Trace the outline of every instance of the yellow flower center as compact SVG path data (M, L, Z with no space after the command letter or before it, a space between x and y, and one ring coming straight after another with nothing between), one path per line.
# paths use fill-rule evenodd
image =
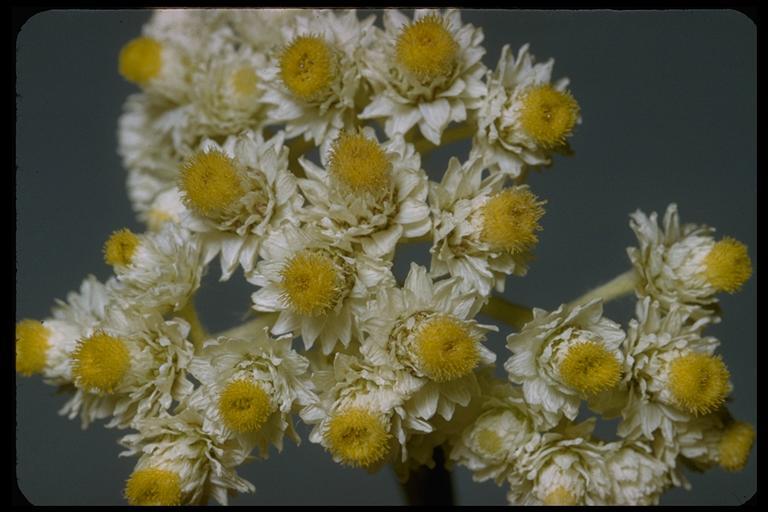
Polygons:
M324 436L326 444L331 453L345 464L354 467L369 467L381 461L389 452L391 436L378 416L364 409L353 408L334 415L330 420L328 429Z
M367 138L362 135L344 132L333 144L331 151L329 169L333 177L354 193L378 193L386 190L390 182L390 163L382 147L375 141Z
M321 101L327 97L336 74L336 69L333 51L323 39L317 36L301 36L294 39L282 53L280 60L280 72L282 81L292 94L301 99L308 102Z
M620 363L612 353L608 351L602 343L591 341L587 341L576 344L569 348L558 370L563 382L570 387L584 394L594 394L611 388L617 385L620 379L621 372Z
M148 468L134 471L128 480L124 492L125 497L129 504L135 506L176 506L181 505L181 493L180 478L178 474L172 471L154 468Z
M578 499L568 490L562 486L557 486L544 497L543 504L549 506L570 506L578 504Z
M752 268L746 245L729 237L727 237L716 243L704 259L705 267L705 276L708 282L717 290L732 293L738 291L751 275Z
M337 268L332 258L322 252L309 250L305 250L298 253L289 260L281 272L282 279L281 284L283 299L292 310L299 314L309 316L318 316L326 313L334 307L341 294L341 290L339 286L340 278Z
M130 352L123 341L102 332L98 332L80 341L72 355L72 366L77 385L89 391L100 391L106 393L112 393L115 387L120 383L130 367Z
M477 433L477 441L480 448L485 452L489 454L496 454L503 449L502 440L496 432L490 429L484 429Z
M184 192L185 202L194 210L205 217L217 217L245 194L239 174L235 166L235 162L226 155L218 151L196 153L183 167L181 173L180 189Z
M440 316L430 320L420 328L416 336L417 352L421 370L430 378L437 382L446 382L459 378L472 372L479 362L479 355L475 340L464 323L454 318L447 316Z
M724 429L719 445L719 459L721 467L728 471L741 471L745 466L755 438L755 430L750 424L743 422L733 422Z
M458 56L459 46L450 32L446 27L442 18L436 15L430 15L421 18L405 27L399 36L396 43L396 59L409 72L422 82L428 82L441 77L448 77L453 70Z
M570 136L579 116L579 105L569 92L556 91L551 85L532 86L525 92L522 101L523 106L520 115L520 120L523 130L539 145L545 148L553 148L565 144L566 138Z
M531 249L538 243L537 231L542 230L539 221L544 213L543 205L536 196L524 188L513 188L503 190L492 196L482 208L482 226L481 239L496 249L507 251L512 254L518 254Z
M136 249L139 245L140 241L136 234L127 229L124 229L113 232L105 244L103 249L105 262L112 266L129 266Z
M34 374L40 373L44 370L47 360L47 353L49 346L49 342L50 330L45 327L40 321L26 319L16 323L15 334L16 371L25 376L30 376Z
M669 388L677 404L683 409L695 415L699 415L711 412L723 403L729 390L729 372L720 357L699 353L693 353L676 358L670 363L669 372Z
M272 402L268 394L257 383L247 380L235 380L226 386L219 398L218 407L225 425L234 431L242 433L259 431L274 410Z
M242 67L233 73L232 78L232 87L237 94L241 96L246 97L254 95L257 89L258 79L254 70L249 67Z
M147 37L139 37L128 42L121 50L119 56L119 73L126 79L139 85L145 85L152 79L158 76L162 69L162 45L157 41Z

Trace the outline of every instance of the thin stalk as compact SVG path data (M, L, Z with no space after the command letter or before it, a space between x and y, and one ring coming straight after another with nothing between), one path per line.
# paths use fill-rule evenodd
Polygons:
M481 310L481 312L499 321L506 323L511 326L519 329L532 318L532 310L527 307L508 302L503 298L496 296L491 296L488 302Z
M570 303L571 306L587 302L594 299L601 298L605 302L624 296L632 292L636 286L638 277L635 270L632 269L603 284L596 287Z
M202 348L203 342L208 338L208 334L205 329L200 320L194 305L194 299L190 298L182 309L178 312L178 316L187 321L190 325L190 338L195 348L195 352L199 352Z
M279 314L277 313L266 313L256 318L215 335L235 338L245 338L267 327L271 327L276 320Z
M451 474L445 467L445 456L442 447L438 446L432 454L435 461L435 467L431 469L425 466L421 466L410 473L409 478L405 483L401 483L401 487L405 495L408 505L427 506L454 506L454 495Z
M476 131L476 126L469 124L462 124L446 129L441 136L440 146L436 146L431 142L422 136L417 140L414 143L415 148L419 153L424 154L444 145L454 142L473 137Z

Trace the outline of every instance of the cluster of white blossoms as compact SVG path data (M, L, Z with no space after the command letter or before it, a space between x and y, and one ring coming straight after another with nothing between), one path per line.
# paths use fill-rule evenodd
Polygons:
M731 417L724 405L732 387L715 339L702 331L719 320L716 293L737 291L752 274L746 246L729 238L715 242L710 227L680 224L673 204L659 227L656 215L632 214L639 247L628 249L633 268L608 291L546 311L511 305L491 292L503 292L507 276L525 276L537 243L545 204L525 183L528 170L551 164L553 153L568 153L568 139L582 118L565 78L553 81L553 60L538 64L526 44L516 54L505 45L494 70L484 66L483 32L451 10L416 10L411 18L394 9L362 20L354 10L159 10L119 55L119 73L141 89L128 99L119 122L119 151L126 169L129 198L146 232L115 231L105 243L104 256L115 274L103 284L91 275L42 321L24 319L16 325L16 372L39 375L71 396L61 412L87 425L103 419L108 427L132 430L120 442L138 461L125 486L125 499L132 505L226 504L231 495L255 489L235 472L243 462L281 450L286 436L298 444L297 419L310 427L309 441L322 445L337 463L374 471L390 463L403 481L419 466L433 467L438 449L449 463L467 466L476 478L507 486L510 504L653 504L669 486L687 485L681 467L743 469L755 437L754 428ZM198 320L193 301L204 275L217 259L222 282L240 272L252 286L253 320L213 335ZM472 139L467 159L451 158L439 182L430 180L421 163L424 153L459 139ZM484 346L487 333L500 329L477 321L482 312L517 329L507 336L506 380L494 375L498 355ZM429 268L413 263L402 283L391 273L396 250L411 241L431 243ZM603 316L603 301L635 290L637 315L626 328ZM620 417L616 441L600 440L593 435L596 418ZM596 416L577 423L580 409Z

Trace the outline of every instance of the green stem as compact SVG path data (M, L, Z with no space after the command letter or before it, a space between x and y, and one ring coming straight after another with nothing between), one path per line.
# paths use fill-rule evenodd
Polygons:
M476 128L473 124L463 123L447 129L442 134L440 142L440 146L435 146L433 143L421 136L414 144L416 151L422 154L427 153L439 147L474 136Z
M624 273L586 293L569 304L571 306L587 302L594 299L600 298L605 302L624 296L632 292L636 286L638 277L635 270L632 269Z
M271 327L276 320L279 314L277 313L266 313L254 319L217 334L216 337L223 336L233 338L246 338L265 327Z
M526 307L511 303L500 297L496 296L491 296L488 302L481 310L481 312L499 321L506 323L511 326L520 329L526 323L532 319L532 310Z
M182 309L178 312L178 316L187 321L190 325L190 331L189 336L195 348L196 353L202 349L203 342L209 337L199 318L195 307L193 298L190 298Z

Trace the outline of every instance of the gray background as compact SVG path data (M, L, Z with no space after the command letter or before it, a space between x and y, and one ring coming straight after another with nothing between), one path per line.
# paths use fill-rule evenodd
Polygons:
M568 76L585 119L571 140L575 156L557 159L553 168L528 180L536 194L549 201L536 260L527 277L509 279L506 296L516 302L551 309L629 268L625 248L635 242L626 216L637 208L662 212L670 202L678 202L683 221L707 223L749 245L753 263L756 259L756 33L753 22L736 11L575 11L569 12L464 10L463 20L484 27L487 66L495 67L502 44L509 43L515 50L528 41L539 60L556 57L555 77ZM123 169L116 154L116 124L124 99L136 89L121 79L116 71L119 48L138 34L149 13L145 11L48 11L31 18L17 38L17 318L46 318L55 298L63 298L91 272L104 281L111 271L102 261L101 247L111 231L126 226L139 231L125 192ZM117 457L119 432L96 425L86 431L56 413L65 400L37 378L17 378L17 474L21 491L35 504L124 504L120 494L136 460ZM233 504L403 504L395 477L387 469L375 475L335 465L320 447L305 441L299 449L290 443L283 454L241 467L242 475L255 483L257 493L236 498ZM737 418L756 424L756 272L739 294L722 296L723 322L709 331L723 341L721 352L730 369L735 390L730 408ZM756 446L744 472L732 474L716 469L704 474L691 474L692 492L676 489L664 495L661 504L739 504L756 491ZM213 331L237 323L248 308L250 288L237 274L228 284L217 283L218 269L212 269L197 302L204 320ZM455 483L458 504L506 504L505 491L491 483L475 484L465 469L456 470ZM469 146L458 143L427 158L426 168L441 173L450 154L465 158ZM608 316L626 325L634 303L626 299L607 305ZM400 275L411 259L428 264L424 246L421 253L400 253L396 266ZM504 361L503 338L510 330L504 327L489 343Z

